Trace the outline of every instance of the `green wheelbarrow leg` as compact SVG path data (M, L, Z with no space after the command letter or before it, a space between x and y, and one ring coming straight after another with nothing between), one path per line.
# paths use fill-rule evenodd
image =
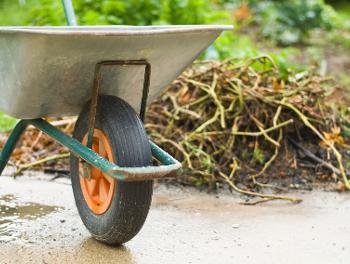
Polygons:
M3 171L16 145L24 131L28 125L28 122L25 120L20 120L15 127L10 135L3 148L0 155L0 176Z

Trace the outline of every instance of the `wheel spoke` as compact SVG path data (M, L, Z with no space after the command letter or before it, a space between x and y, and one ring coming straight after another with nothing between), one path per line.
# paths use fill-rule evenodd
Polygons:
M91 180L87 181L89 180L86 181L87 188L90 196L92 196L96 195L97 191L98 184L98 180L92 179Z
M102 177L102 172L100 170L93 166L91 166L91 177L94 179L98 179Z
M100 151L99 150L99 139L97 138L93 138L92 150L96 152Z
M97 194L91 197L91 198L94 202L94 204L95 202L98 206L100 203L99 195Z
M99 138L99 148L98 152L100 156L105 157L106 157L106 153L107 154L105 149L103 139L101 138Z
M103 178L101 178L99 182L99 193L100 201L105 201L107 199L109 190L109 185L107 181Z
M115 179L112 177L104 173L102 173L102 177L110 184L114 184Z

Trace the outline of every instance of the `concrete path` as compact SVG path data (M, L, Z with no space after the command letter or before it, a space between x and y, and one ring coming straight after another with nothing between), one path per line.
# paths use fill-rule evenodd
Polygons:
M240 205L241 200L235 195L225 194L218 197L189 189L168 188L163 185L156 186L153 205L143 230L135 238L124 246L119 248L106 247L92 239L80 220L75 207L71 187L68 181L52 182L46 177L24 177L15 180L9 177L0 177L0 263L163 263L234 263L285 264L322 263L333 264L350 263L350 194L327 193L320 191L305 193L293 193L305 199L303 203L294 205L284 202L274 202L252 206Z

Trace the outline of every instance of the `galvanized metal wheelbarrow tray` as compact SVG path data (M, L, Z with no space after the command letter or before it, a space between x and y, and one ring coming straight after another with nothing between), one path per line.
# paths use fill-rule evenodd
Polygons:
M99 155L90 149L96 111L97 98L100 93L119 97L127 102L136 110L140 112L140 116L143 121L146 105L153 99L193 61L209 45L219 36L221 32L233 28L229 26L212 25L208 26L168 26L146 27L116 26L86 26L77 27L75 17L70 4L65 9L69 27L0 27L0 110L12 116L22 119L16 126L2 150L0 160L0 173L2 172L22 133L28 125L32 125L49 135L66 147L74 154L105 173L117 179L126 181L149 180L165 176L178 171L182 167L179 162L152 142L150 143L153 156L164 165L159 166L137 167L119 167ZM91 108L89 123L89 134L87 146L62 132L45 121L42 117L76 115L90 98Z

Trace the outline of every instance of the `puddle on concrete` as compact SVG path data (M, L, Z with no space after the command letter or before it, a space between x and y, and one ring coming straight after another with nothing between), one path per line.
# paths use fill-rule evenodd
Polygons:
M0 242L6 242L13 241L21 235L22 227L25 221L35 220L39 218L47 215L56 211L60 209L60 207L50 206L42 204L28 202L24 203L20 201L13 195L9 194L0 196Z

